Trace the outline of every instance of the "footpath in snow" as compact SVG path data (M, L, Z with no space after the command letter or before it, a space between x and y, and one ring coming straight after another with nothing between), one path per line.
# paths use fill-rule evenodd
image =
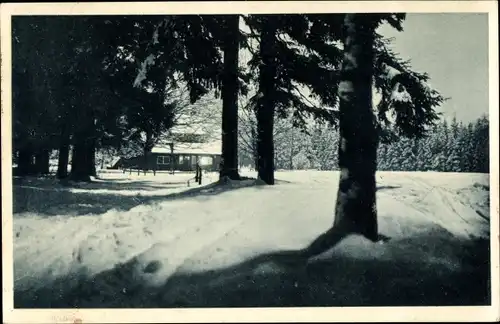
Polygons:
M297 171L277 172L276 186L261 186L253 180L214 186L217 174L206 174L202 186L186 183L192 174L129 175L120 172L103 173L100 179L88 184L64 184L48 179L14 179L14 263L15 307L195 307L268 306L457 305L489 303L489 176L484 174L381 172L377 173L379 228L381 233L392 238L385 244L374 244L358 236L348 237L333 249L304 265L286 266L271 258L258 258L264 253L302 248L331 226L339 172ZM255 178L253 173L244 174Z

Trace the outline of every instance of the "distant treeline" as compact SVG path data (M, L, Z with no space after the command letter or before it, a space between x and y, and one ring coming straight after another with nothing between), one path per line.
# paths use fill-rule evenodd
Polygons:
M380 144L378 151L378 170L389 171L429 171L452 172L468 172L489 173L489 120L484 116L466 124L453 119L450 123L443 119L424 138L418 139L401 138L389 144ZM315 125L308 134L303 133L296 129L290 128L284 130L275 137L276 145L275 157L277 169L307 169L334 170L338 169L338 131L327 125ZM247 165L251 164L251 159L246 152L240 152L241 162Z
M378 170L411 171L429 171L427 170L446 172L470 172L489 173L489 123L487 117L482 117L468 124L458 123L455 118L450 124L445 119L434 128L427 138L419 139L409 139L403 138L398 141L388 145L379 146Z

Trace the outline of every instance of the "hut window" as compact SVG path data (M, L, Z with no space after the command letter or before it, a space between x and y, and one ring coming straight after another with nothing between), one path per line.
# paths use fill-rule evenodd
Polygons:
M157 164L169 164L170 162L170 156L158 156L157 159Z
M213 163L213 158L210 156L204 156L200 158L200 161L199 159L201 165L212 165Z

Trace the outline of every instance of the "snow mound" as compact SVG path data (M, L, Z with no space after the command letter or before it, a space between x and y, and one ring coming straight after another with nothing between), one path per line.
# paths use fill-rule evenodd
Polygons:
M316 237L331 226L338 180L338 172L298 171L276 173L279 180L275 186L263 186L260 180L245 178L239 181L217 181L215 176L204 185L188 188L185 180L193 175L136 176L119 172L107 174L94 183L64 187L45 179L14 182L14 205L21 211L14 214L14 271L16 307L150 307L207 306L396 305L407 304L418 305L487 303L488 242L489 238L488 175L470 174L408 173L379 172L377 176L377 203L380 233L391 237L387 243L374 243L356 235L349 236L327 252L306 262L297 257L296 251L306 246ZM129 192L140 192L140 197Z

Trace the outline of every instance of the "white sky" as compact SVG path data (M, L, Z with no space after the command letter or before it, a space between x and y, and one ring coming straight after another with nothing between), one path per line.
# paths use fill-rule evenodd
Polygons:
M429 83L446 97L451 97L440 109L446 118L452 118L455 114L457 119L467 122L488 113L489 108L488 89L488 19L487 14L461 13L439 13L427 14L408 14L404 24L404 31L400 33L388 27L381 27L380 32L386 36L395 37L393 48L405 59L411 59L412 66L415 70L428 73L431 79Z

